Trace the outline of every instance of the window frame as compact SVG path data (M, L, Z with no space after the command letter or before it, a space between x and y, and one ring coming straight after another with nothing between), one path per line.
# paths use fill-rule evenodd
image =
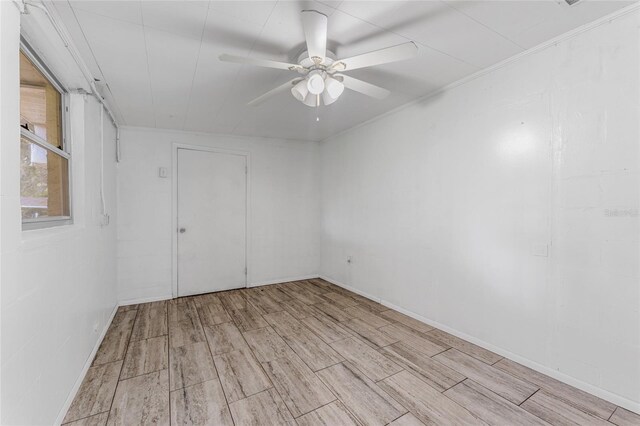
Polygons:
M61 95L61 109L60 114L61 125L62 149L53 145L34 133L26 129L19 125L20 131L20 136L46 150L67 159L68 175L68 180L69 216L49 216L41 218L27 219L21 219L22 227L23 231L53 227L73 224L73 201L72 154L70 144L67 143L69 120L68 96L69 92L65 86L59 81L47 66L45 62L39 57L25 39L21 35L19 51L23 53Z

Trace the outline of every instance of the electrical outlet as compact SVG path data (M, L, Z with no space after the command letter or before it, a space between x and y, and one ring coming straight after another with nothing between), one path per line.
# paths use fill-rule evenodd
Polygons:
M97 320L95 323L94 321L93 328L93 332L97 334L98 333L99 323Z
M159 169L158 173L160 178L167 178L168 176L168 171L166 167L159 167Z
M108 226L110 222L110 216L107 214L102 214L100 220L100 225L104 227L104 226Z
M347 256L347 260L346 258L347 263L351 264L352 262L352 256Z

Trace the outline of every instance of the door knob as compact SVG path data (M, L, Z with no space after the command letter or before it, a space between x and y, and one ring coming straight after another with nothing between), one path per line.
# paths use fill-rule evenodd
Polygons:
M184 228L180 228L179 231L181 233L185 233L186 231L186 229Z

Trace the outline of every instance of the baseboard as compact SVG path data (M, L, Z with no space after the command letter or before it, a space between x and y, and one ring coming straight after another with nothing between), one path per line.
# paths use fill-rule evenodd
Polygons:
M90 367L97 352L118 309L118 304L113 309L108 320L105 324L101 333L85 364L68 397L58 415L55 421L54 425L61 425L67 412L76 396L77 393Z
M633 401L621 396L580 380L568 375L506 350L454 329L438 322L422 316L353 287L342 283L332 278L320 275L320 278L338 286L368 298L413 318L484 348L564 383L584 391L621 407L640 414L640 403Z
M253 282L247 284L247 288L280 283L310 279L318 277L318 274L313 274L311 275L298 276L290 277L280 278L273 280L269 280ZM161 296L147 297L142 298L130 299L124 300L119 302L119 306L125 306L144 303L147 303L165 300L169 300L174 297L171 295L165 295Z
M147 303L165 300L169 300L173 298L173 296L171 295L163 295L165 296L144 297L146 298L129 299L125 300L118 303L118 306L127 306L136 304Z
M310 275L298 276L281 278L273 280L259 281L248 284L247 287L248 288L266 285L276 284L289 282L294 281L306 280L316 278L318 277L318 274L314 274Z

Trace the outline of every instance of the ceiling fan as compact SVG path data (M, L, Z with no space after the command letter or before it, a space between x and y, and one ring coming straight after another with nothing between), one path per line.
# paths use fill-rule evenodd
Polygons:
M326 49L327 37L327 16L315 10L303 10L301 14L307 49L299 55L297 64L261 59L222 54L218 58L223 61L293 71L301 75L282 85L277 87L253 100L248 105L255 106L280 93L289 90L295 98L304 104L311 107L318 107L321 103L329 105L336 101L346 88L382 100L390 94L388 90L349 76L342 73L352 70L408 59L417 55L418 48L415 43L409 42L343 59L337 59L334 53Z

